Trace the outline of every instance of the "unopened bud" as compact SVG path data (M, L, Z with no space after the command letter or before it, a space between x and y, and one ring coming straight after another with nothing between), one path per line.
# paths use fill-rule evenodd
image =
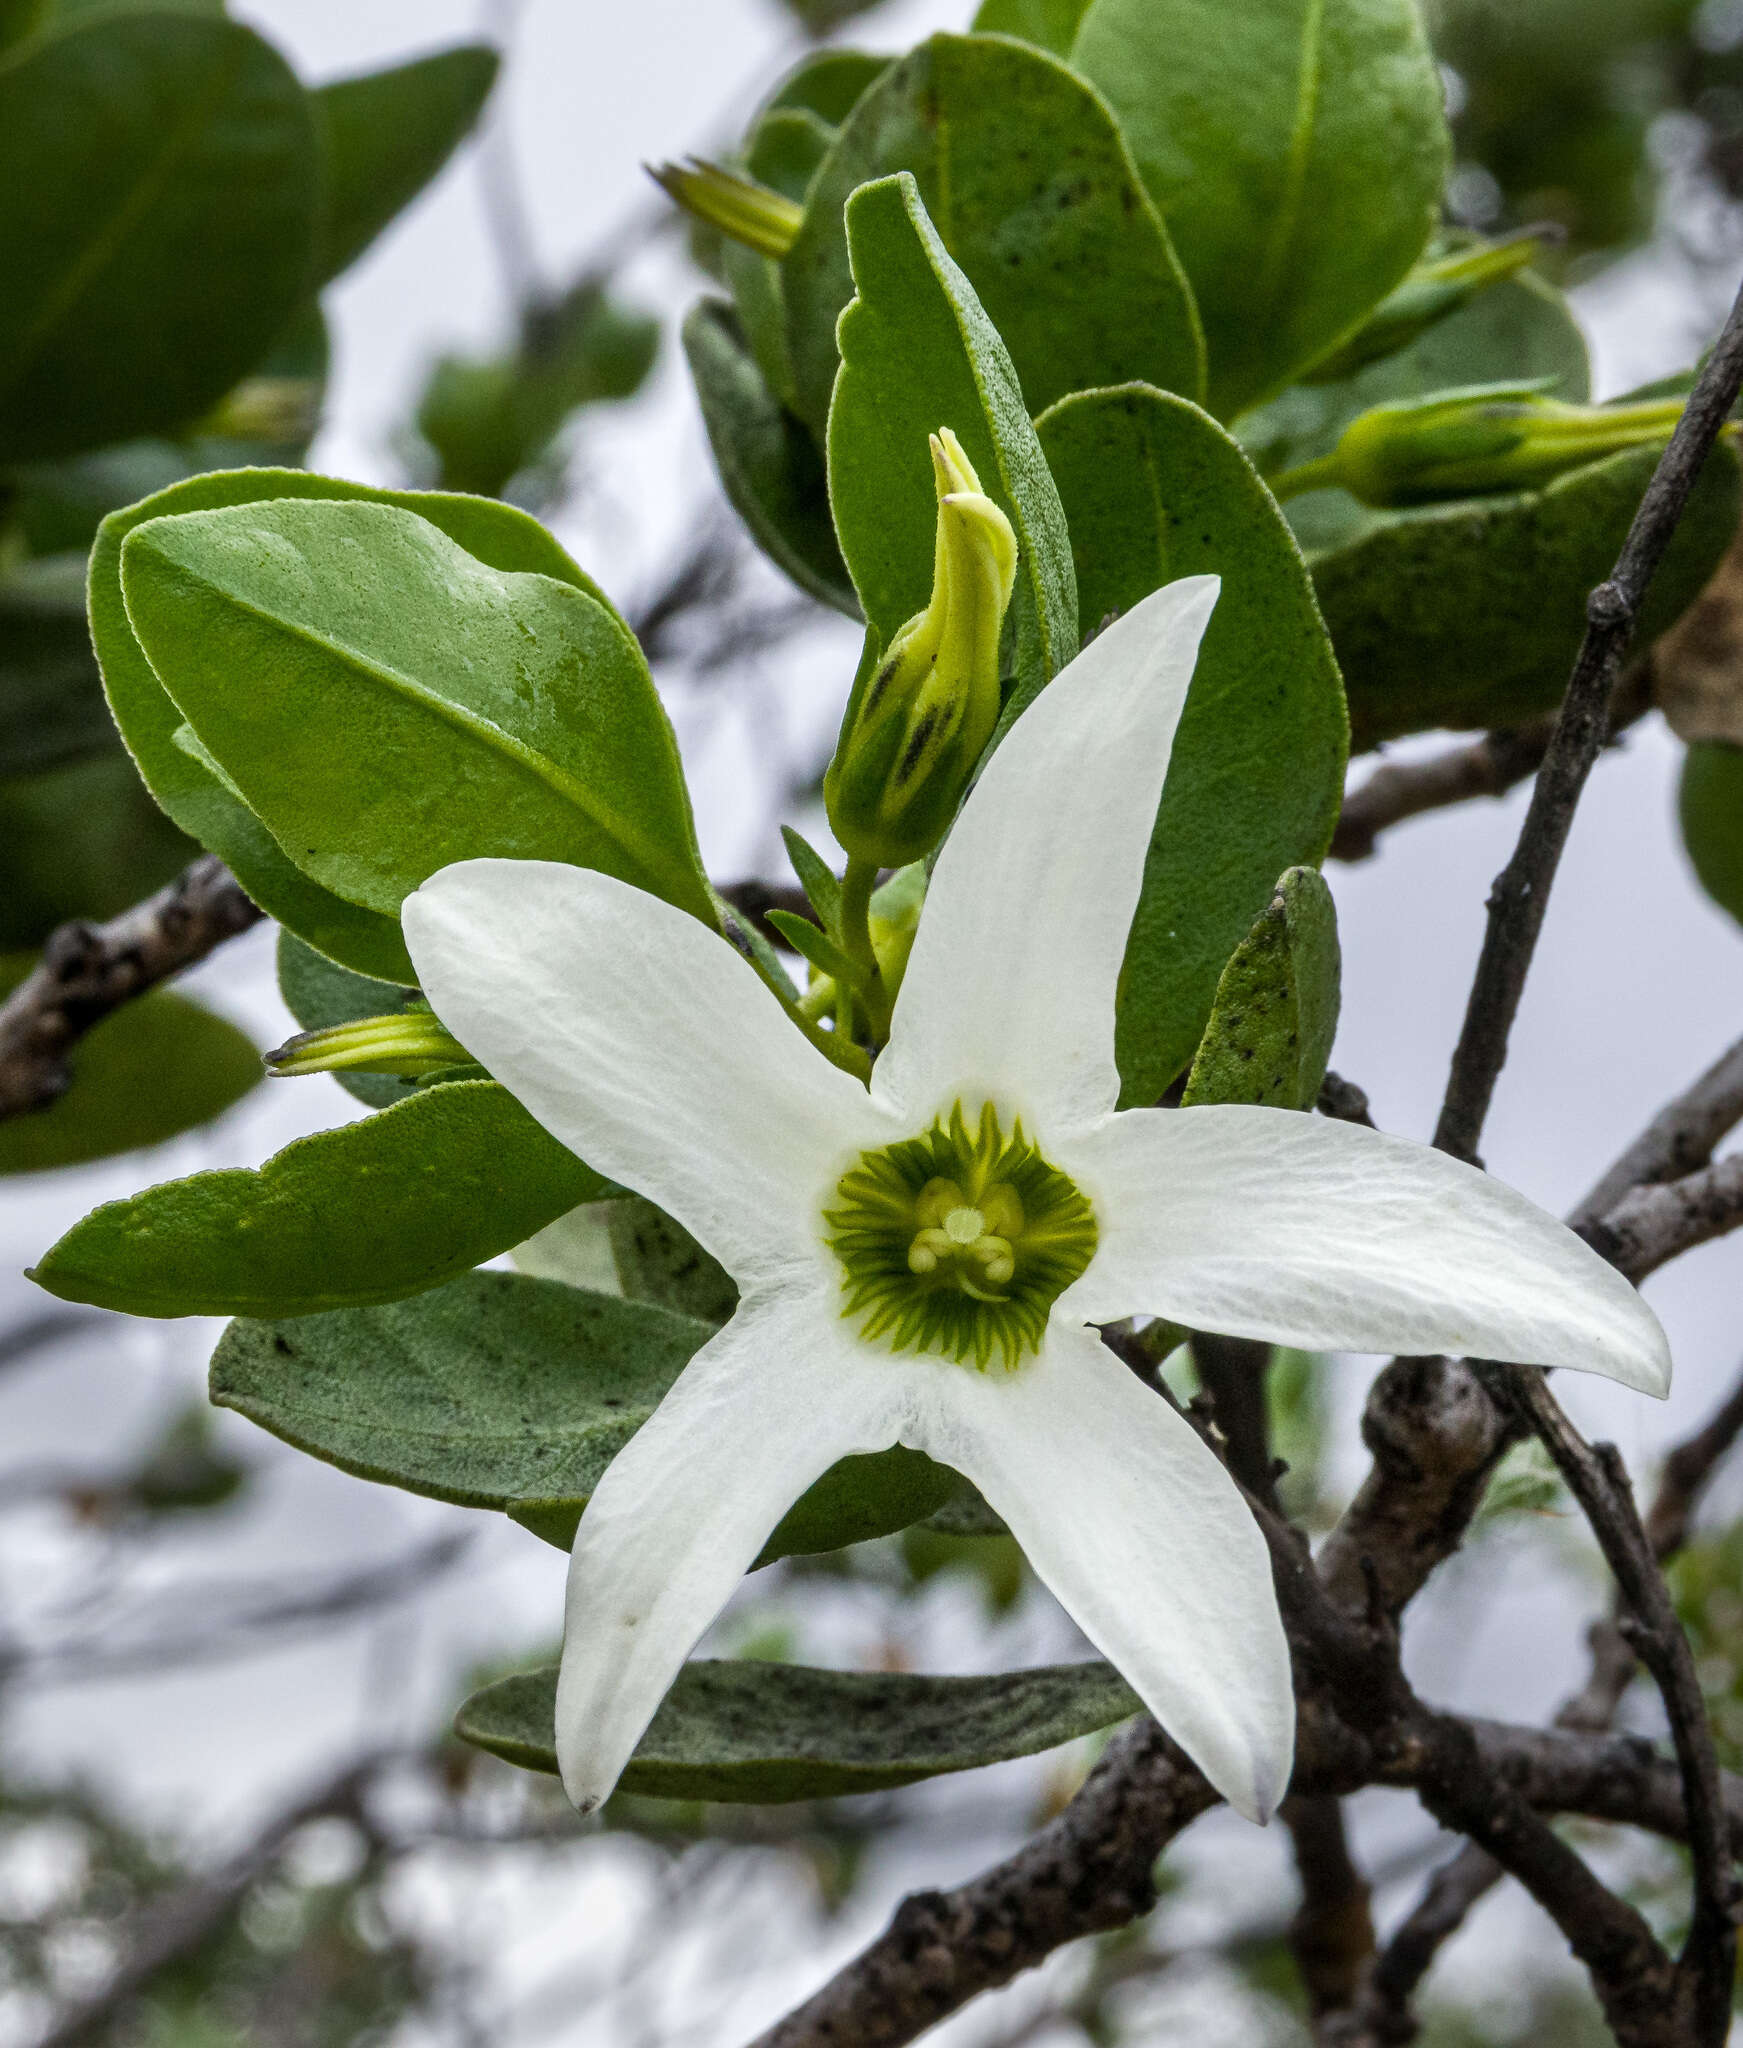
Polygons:
M1372 310L1359 328L1312 368L1303 381L1319 385L1349 378L1371 363L1393 355L1486 288L1527 267L1550 241L1561 238L1557 227L1533 227L1496 241L1422 261Z
M804 217L804 208L777 190L707 160L691 157L682 164L669 163L647 167L651 176L684 211L771 259L783 257L792 246Z
M232 388L191 430L197 434L222 438L288 444L309 440L320 421L322 385L316 378L263 376L248 378Z
M379 1073L413 1079L442 1069L471 1064L471 1057L429 1011L414 1010L358 1020L299 1034L264 1057L270 1075L281 1078L336 1071Z
M928 608L907 622L852 694L824 789L831 828L848 854L894 868L919 859L940 841L997 722L1000 705L998 649L1002 624L1014 587L1017 545L1006 514L980 490L979 480L951 430L944 428L930 438L938 505L934 584Z
M1667 443L1684 408L1681 397L1612 406L1576 405L1550 399L1535 384L1472 387L1377 407L1352 420L1331 453L1275 477L1270 487L1279 498L1314 489L1340 486L1366 505L1386 509L1478 495L1539 488L1569 470L1634 447Z

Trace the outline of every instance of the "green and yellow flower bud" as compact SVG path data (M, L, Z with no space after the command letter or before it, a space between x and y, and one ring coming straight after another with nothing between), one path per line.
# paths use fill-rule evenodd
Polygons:
M735 240L770 258L783 258L796 238L804 216L804 208L775 189L709 161L693 157L681 164L669 163L648 167L651 176L683 210Z
M941 840L996 723L1000 706L998 641L1015 580L1017 542L1005 513L986 495L953 433L945 427L930 438L938 505L934 582L930 604L898 631L881 659L860 679L850 700L824 790L831 828L850 856L880 866L901 866L925 856Z
M428 1010L410 1011L362 1019L299 1034L264 1057L270 1075L281 1078L340 1071L378 1073L413 1079L447 1068L471 1064L471 1057Z
M1568 470L1635 447L1667 443L1684 408L1681 397L1605 407L1571 404L1548 398L1534 384L1472 387L1377 407L1353 419L1330 454L1278 475L1270 486L1279 498L1338 485L1367 506L1389 509L1469 496L1540 488Z

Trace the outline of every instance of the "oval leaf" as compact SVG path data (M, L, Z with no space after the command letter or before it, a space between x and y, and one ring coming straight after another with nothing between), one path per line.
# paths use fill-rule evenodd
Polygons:
M29 772L92 754L114 751L114 731L104 703L85 620L83 556L74 554L27 562L0 583L0 776Z
M1329 1062L1340 1005L1341 961L1333 899L1316 870L1298 866L1281 877L1271 903L1232 957L1220 978L1211 1017L1188 1076L1182 1106L1204 1103L1246 1103L1306 1111L1315 1103Z
M1224 965L1270 897L1279 871L1323 858L1341 805L1347 725L1339 676L1304 563L1281 514L1236 443L1199 407L1145 387L1078 394L1045 414L1037 427L1067 510L1086 620L1124 612L1159 584L1206 571L1224 579L1176 738L1124 964L1115 1039L1125 1105L1153 1102L1188 1062L1204 1030Z
M413 512L383 504L281 501L163 517L135 529L122 548L122 587L130 623L152 667L206 750L301 870L335 894L386 917L434 871L482 855L559 860L603 870L714 922L674 740L636 642L613 611L566 581L491 569Z
M1204 348L1191 293L1159 213L1149 200L1117 124L1099 96L1053 55L1009 39L939 34L888 68L857 102L810 189L804 223L781 267L798 412L822 433L837 363L836 321L855 288L842 215L854 189L898 171L912 173L937 236L966 277L1008 349L1031 413L1075 389L1139 378L1197 397L1203 392Z
M943 426L952 427L987 493L1011 519L1020 546L1014 601L1018 677L1036 689L1076 653L1078 622L1075 580L1064 514L1005 347L933 228L912 177L905 172L859 188L847 204L847 231L857 295L840 317L842 360L828 420L829 490L836 528L866 619L883 644L930 600L937 514L928 436Z
M774 1804L882 1790L1044 1751L1120 1721L1138 1709L1138 1699L1109 1665L1093 1662L974 1677L832 1671L773 1663L696 1660L684 1666L622 1776L622 1790L642 1796ZM556 1668L501 1679L467 1700L454 1724L460 1738L522 1767L555 1774L554 1719Z
M64 454L175 426L205 410L263 357L309 288L318 159L307 97L284 61L258 35L233 23L154 11L102 16L27 46L0 68L0 249L0 461Z
M1679 788L1679 816L1684 843L1697 876L1709 896L1739 922L1743 924L1743 747L1716 741L1702 741L1689 746Z
M1206 337L1211 410L1227 419L1281 388L1350 331L1403 276L1421 252L1436 221L1448 160L1443 85L1414 0L1151 0L1092 0L1072 47L1070 63L1103 93L1119 119L1153 200L1164 215L1196 295Z
M609 1185L544 1132L506 1091L491 1081L437 1085L362 1121L296 1141L257 1169L221 1170L159 1185L99 1208L66 1232L30 1275L57 1297L148 1316L244 1314L298 1316L349 1305L387 1302L427 1290L516 1245L562 1213L605 1192Z

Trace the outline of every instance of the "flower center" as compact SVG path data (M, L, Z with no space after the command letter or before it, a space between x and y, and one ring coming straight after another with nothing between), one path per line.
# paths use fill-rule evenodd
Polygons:
M1098 1240L1093 1208L1071 1180L1042 1157L1015 1121L1007 1139L994 1106L984 1105L972 1130L959 1103L922 1136L865 1154L843 1177L824 1215L830 1245L843 1269L844 1315L859 1320L861 1335L899 1352L928 1351L986 1370L996 1354L1008 1370L1039 1348L1053 1302L1088 1266Z

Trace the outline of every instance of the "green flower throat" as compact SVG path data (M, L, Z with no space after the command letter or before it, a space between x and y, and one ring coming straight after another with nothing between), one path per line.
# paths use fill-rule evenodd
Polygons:
M959 1103L925 1135L865 1154L843 1177L823 1218L843 1273L844 1315L859 1320L861 1334L898 1352L932 1352L986 1370L996 1357L1009 1370L1040 1347L1052 1303L1090 1264L1098 1240L1094 1212L1081 1191L1030 1144L1018 1120L1007 1139L993 1105L985 1105L971 1131Z

